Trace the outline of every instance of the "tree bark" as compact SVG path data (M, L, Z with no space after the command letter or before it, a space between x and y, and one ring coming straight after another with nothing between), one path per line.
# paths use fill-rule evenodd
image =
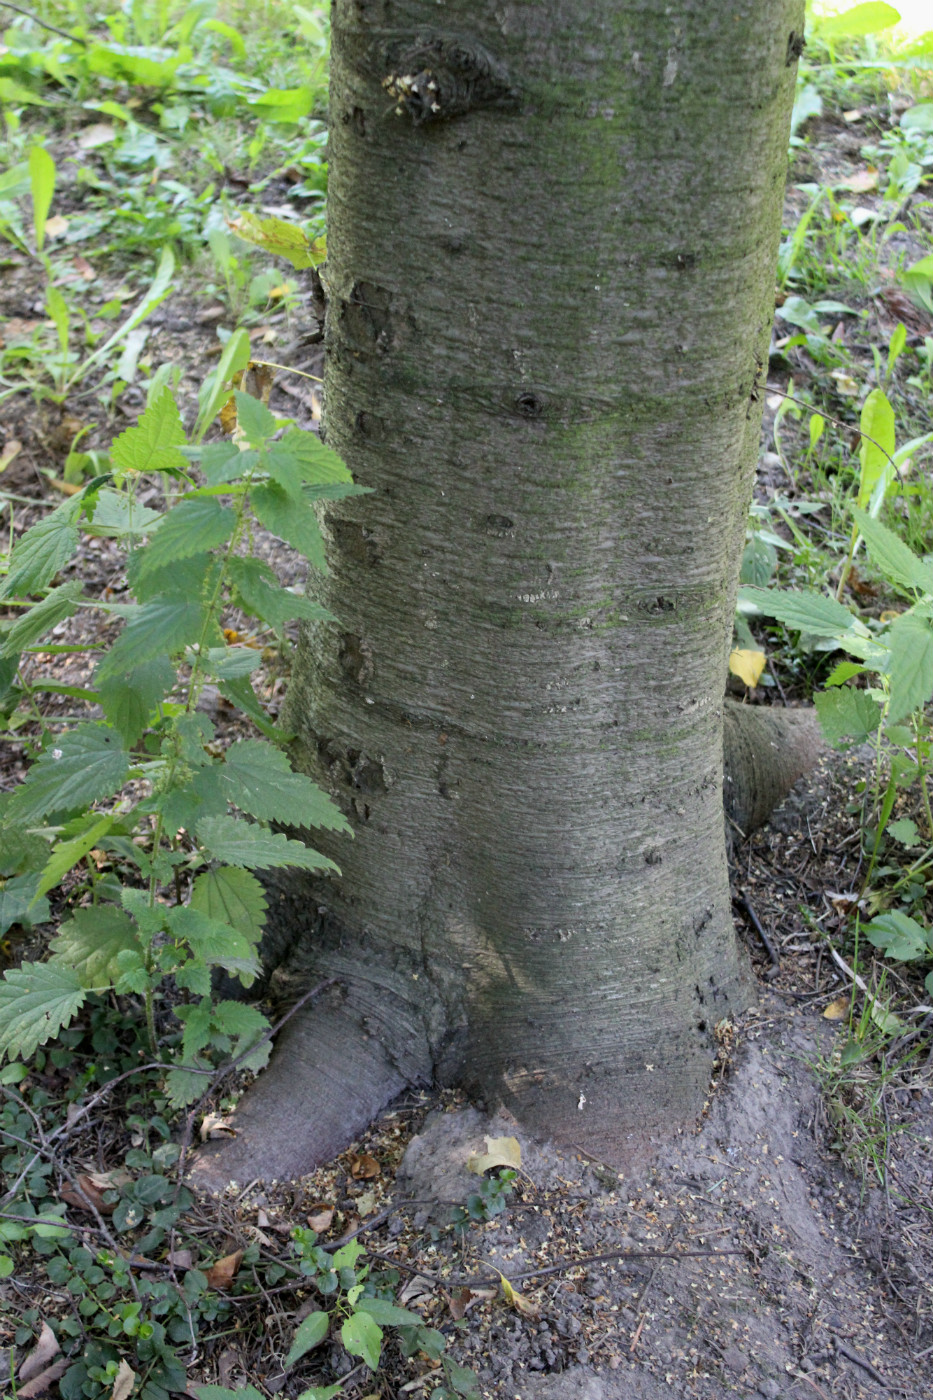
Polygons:
M311 1102L292 1110L292 1148L276 1164L330 1155L401 1082L436 1077L505 1103L529 1127L620 1163L656 1132L692 1119L706 1095L718 1021L748 1004L751 986L733 937L723 827L723 697L737 576L760 433L759 388L773 312L773 279L803 0L448 0L334 0L325 391L327 439L374 494L335 505L325 520L331 570L319 597L342 622L304 632L287 710L303 764L345 802L357 839L320 844L342 865L343 877L287 896L309 970L338 977L344 987L321 1032L302 1033L274 1098L303 1067ZM339 1091L315 1096L322 1071L351 1044L363 1107L348 1116Z

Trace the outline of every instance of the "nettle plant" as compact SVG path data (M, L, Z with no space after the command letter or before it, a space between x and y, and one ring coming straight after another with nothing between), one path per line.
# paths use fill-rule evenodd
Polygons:
M42 725L37 755L20 787L0 799L0 905L8 922L47 918L49 893L66 882L73 908L51 942L48 959L8 970L0 981L0 1055L26 1060L74 1018L90 994L111 991L141 999L152 1053L167 1064L166 1091L176 1107L200 1097L206 1071L220 1058L259 1068L269 1054L268 1023L256 1006L212 998L212 970L220 967L248 987L258 973L257 948L267 909L257 871L286 865L317 872L337 870L332 861L269 824L350 832L343 814L313 781L293 770L249 680L262 660L262 641L223 627L226 614L235 608L278 635L292 619L328 619L325 609L280 585L271 567L248 553L255 521L296 549L317 569L326 569L316 503L359 493L342 461L313 434L275 417L261 401L237 391L231 439L202 445L199 439L226 397L226 376L245 369L249 345L244 335L232 338L203 397L193 442L189 443L170 389L157 389L141 418L113 442L112 468L31 528L14 547L0 597L23 612L0 635L0 691ZM88 649L41 642L56 625L87 607L123 621L122 631L101 655L88 688L66 686L34 676L35 653ZM87 596L80 578L55 583L78 549L79 532L115 538L126 552L127 602ZM201 701L208 684L251 719L265 737L240 739L223 750ZM68 721L42 719L39 695L64 692L94 708ZM138 500L141 480L155 472L165 485L166 510L154 510Z

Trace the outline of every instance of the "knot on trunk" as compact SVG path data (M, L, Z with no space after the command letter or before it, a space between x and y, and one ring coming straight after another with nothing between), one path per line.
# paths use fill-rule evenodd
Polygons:
M519 98L518 89L512 84L505 66L480 45L459 39L438 36L419 36L413 46L392 59L390 70L381 85L396 102L396 114L409 116L416 125L452 118L484 106L516 106Z

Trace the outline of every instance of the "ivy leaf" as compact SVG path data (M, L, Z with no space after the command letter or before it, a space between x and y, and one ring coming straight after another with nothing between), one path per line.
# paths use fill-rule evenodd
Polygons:
M326 1338L330 1324L329 1313L318 1311L308 1315L297 1328L290 1348L285 1359L284 1365L286 1369L292 1367L308 1352L320 1344ZM420 1324L422 1319L418 1316L417 1320Z
M226 542L232 534L236 524L236 512L230 508L221 506L217 500L209 497L185 500L171 511L142 553L140 564L140 578L181 559L204 553Z
M126 627L98 668L97 677L99 683L112 676L127 674L143 663L160 656L176 655L200 639L204 623L204 610L200 599L170 595L156 598L140 607L131 614Z
M309 777L293 772L285 753L260 740L243 740L235 743L227 751L226 760L220 771L221 786L228 800L245 812L264 821L274 820L294 826L315 827L352 832L347 820L330 798Z
M263 869L284 866L294 866L311 871L327 870L339 873L338 867L330 860L298 841L288 839L283 833L274 833L260 826L236 820L230 817L220 816L201 819L197 827L198 839L214 857L230 865L254 869Z
M0 584L0 597L27 596L40 592L76 553L79 540L76 522L81 508L80 499L74 498L58 507L24 534L12 551L8 575Z
M100 725L86 722L68 734L55 737L30 769L9 805L8 814L19 821L30 822L36 818L85 806L113 793L122 786L128 770L128 756L112 730Z
M258 519L270 532L289 543L322 573L328 573L319 523L312 507L303 500L297 500L274 481L253 487L250 496L250 503Z
M8 878L0 887L0 937L11 927L20 923L27 927L47 922L50 917L50 909L47 899L36 894L40 876L38 871Z
M40 1045L57 1036L62 1027L69 1023L81 1007L87 994L73 969L48 963L23 963L20 968L7 970L0 981L0 1055L5 1054L11 1058L29 1059Z
M280 585L272 569L261 561L250 558L232 558L229 562L229 574L238 595L238 602L244 610L275 628L280 630L287 622L299 619L330 621L336 620L328 610L305 596L293 593Z
M933 693L933 633L928 622L913 614L906 614L895 619L888 630L887 639L890 650L889 672L891 696L888 719L893 723L925 705Z
M120 735L127 747L132 746L148 726L153 711L175 682L176 672L166 656L160 656L140 664L124 676L110 676L99 684L100 701L105 715L109 722Z
M360 1356L368 1367L375 1372L378 1368L383 1337L382 1330L371 1315L364 1311L356 1311L341 1326L341 1339L346 1350L355 1355Z
M82 592L81 582L71 581L53 590L41 601L33 605L4 633L0 650L0 656L15 656L36 642L60 621L72 616L76 610L76 603Z
M752 603L762 615L774 618L799 631L807 632L819 637L833 638L850 631L856 626L856 620L849 610L832 598L811 591L795 590L776 591L744 586L740 591L740 601Z
M111 461L121 471L149 472L154 471L185 472L189 464L179 449L186 441L182 420L170 390L166 386L139 418L136 426L127 429L114 440L110 453Z
M142 945L134 922L124 911L112 905L98 905L76 910L70 920L63 924L57 937L50 944L50 965L70 967L82 987L89 989L112 985L119 976L118 956L127 950L142 955Z
M57 886L68 872L108 833L113 824L113 817L105 816L92 823L89 828L69 840L55 842L51 855L42 872L36 891L37 898Z
M203 913L211 919L231 925L253 945L258 941L265 923L267 908L265 892L259 880L245 869L222 866L197 876L192 887L190 907Z

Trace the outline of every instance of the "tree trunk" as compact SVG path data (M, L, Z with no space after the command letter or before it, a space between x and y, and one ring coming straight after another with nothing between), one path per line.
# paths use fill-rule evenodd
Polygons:
M773 276L804 0L447 0L334 0L325 399L326 438L373 494L338 504L326 516L331 571L319 594L341 623L304 634L287 715L305 765L345 802L357 839L319 843L342 865L343 877L286 898L309 968L341 980L332 1004L293 1035L265 1096L287 1093L304 1074L311 1101L294 1103L278 1174L332 1154L402 1082L437 1077L504 1103L529 1127L619 1163L655 1132L693 1118L706 1094L718 1021L748 1004L751 988L733 937L723 829L723 697L737 575L760 433L759 391L773 312ZM269 1133L261 1109L245 1108L254 1138ZM250 1163L270 1173L268 1136Z

